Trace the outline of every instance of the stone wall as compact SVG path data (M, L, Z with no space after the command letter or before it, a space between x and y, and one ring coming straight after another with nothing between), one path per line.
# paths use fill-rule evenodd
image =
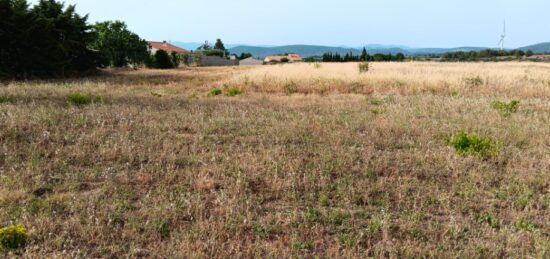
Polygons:
M238 66L239 64L239 60L231 60L224 58L216 56L208 56L202 55L196 59L194 54L190 54L188 58L188 62L190 65L201 66ZM198 62L195 61L200 61Z

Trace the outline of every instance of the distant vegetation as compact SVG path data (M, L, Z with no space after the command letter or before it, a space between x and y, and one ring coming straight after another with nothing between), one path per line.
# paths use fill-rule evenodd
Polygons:
M488 60L495 59L499 57L510 57L510 56L518 58L525 57L529 57L534 55L533 51L529 50L525 51L519 49L515 50L503 50L485 49L487 50L476 51L472 51L466 52L462 51L454 52L450 52L445 54L440 58L444 61L473 61Z
M249 58L253 56L251 53L241 53L238 57L239 60L243 60Z
M215 45L212 47L207 40L205 43L196 49L195 53L198 55L213 56L224 57L228 57L229 53L225 47L223 42L221 39L217 39Z
M322 57L322 62L348 62L369 61L373 61L377 62L384 61L396 61L400 62L405 60L406 56L402 53L398 53L395 55L390 54L392 53L387 54L383 54L379 53L372 55L372 56L368 54L367 49L363 48L361 55L355 55L351 52L347 53L343 56L338 53L331 53L333 52L325 53Z

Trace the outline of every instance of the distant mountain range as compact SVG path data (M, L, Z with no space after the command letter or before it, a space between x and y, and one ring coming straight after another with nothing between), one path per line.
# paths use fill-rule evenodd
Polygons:
M266 56L287 53L298 53L304 57L321 56L325 53L330 52L343 54L351 52L355 55L361 54L362 48L341 46L337 47L328 46L306 45L267 46L252 46L240 44L225 44L230 53L238 54L242 53L250 53L255 57L263 58ZM410 48L405 46L391 45L381 45L375 44L366 46L369 54L383 53L382 54L394 53L402 53L406 55L420 55L441 54L449 52L464 51L477 51L487 49L487 47L469 47L447 48ZM536 53L550 53L550 42L547 42L518 48L525 51L530 50ZM194 50L203 43L194 43L172 42L173 44L186 49Z

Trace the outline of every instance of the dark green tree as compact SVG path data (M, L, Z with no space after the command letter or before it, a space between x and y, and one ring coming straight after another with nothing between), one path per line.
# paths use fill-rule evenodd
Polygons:
M229 56L229 53L227 49L226 49L222 40L218 38L216 41L216 42L213 49L216 50L217 50L223 53L222 57L226 57Z
M166 51L162 50L157 50L154 55L154 61L153 63L155 68L162 69L169 69L174 68L174 65L170 56Z
M241 60L254 56L250 53L241 53L239 57L239 60Z
M0 56L0 76L16 78L43 77L54 77L74 75L95 70L98 65L99 55L88 48L89 43L94 39L87 21L87 16L81 16L76 13L74 4L67 6L54 0L41 0L31 9L25 0L0 0Z
M95 35L95 40L90 45L91 48L99 51L104 59L103 66L123 67L132 64L136 65L143 64L146 60L149 54L148 47L149 49L148 43L136 34L128 30L127 26L124 22L118 21L108 21L97 23L92 27L92 31Z
M402 53L397 53L395 57L395 60L400 62L405 60L405 55Z
M226 49L224 45L224 44L221 39L218 38L216 41L215 46L214 44L214 49L221 50L225 51Z
M365 47L364 46L362 52L360 56L360 61L368 61L368 53Z

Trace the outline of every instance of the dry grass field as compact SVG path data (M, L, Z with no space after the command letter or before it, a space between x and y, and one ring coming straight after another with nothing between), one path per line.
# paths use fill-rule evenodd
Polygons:
M106 71L102 76L79 80L15 82L0 85L0 227L21 223L29 230L25 250L0 250L0 257L22 255L29 258L213 258L344 257L408 258L417 257L458 258L550 258L550 63L373 63L368 73L359 74L357 64L304 64L239 68L193 68L173 70ZM488 155L460 154L449 142L462 131L487 139L495 149ZM519 109L495 109L495 101L507 102L519 100ZM232 87L242 91L237 97L224 95ZM223 90L221 95L211 97L212 88Z

